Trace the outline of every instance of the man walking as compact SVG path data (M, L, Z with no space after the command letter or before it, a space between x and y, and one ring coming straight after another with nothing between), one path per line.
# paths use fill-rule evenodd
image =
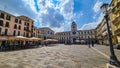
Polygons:
M92 47L94 47L94 40L92 40Z
M90 43L90 38L88 36L88 40L89 48L91 48Z

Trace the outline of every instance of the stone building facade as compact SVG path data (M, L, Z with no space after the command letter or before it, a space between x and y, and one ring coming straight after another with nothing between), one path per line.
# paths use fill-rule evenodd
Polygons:
M24 16L17 16L17 17L8 13L1 10L0 11L0 35L11 36L17 36L32 37L33 35L33 20L31 18Z
M90 41L94 41L95 44L97 42L96 37L96 30L95 29L87 30L77 30L77 24L74 22L72 22L71 27L71 31L61 32L57 32L54 37L54 38L58 40L58 43L73 44L79 43L83 44L86 44Z
M38 32L39 36L37 37L44 39L44 40L47 39L53 39L54 37L54 31L51 29L47 27L41 27L43 28L38 28L38 30L39 34Z
M109 44L108 35L107 26L105 18L103 18L101 22L100 21L100 25L99 23L98 26L96 28L97 36L98 44L107 45ZM111 30L111 26L110 26L110 30ZM110 22L109 24L110 25Z

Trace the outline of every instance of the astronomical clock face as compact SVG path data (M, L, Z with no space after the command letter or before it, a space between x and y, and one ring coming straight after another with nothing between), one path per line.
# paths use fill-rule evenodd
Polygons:
M73 33L74 34L76 34L75 30Z

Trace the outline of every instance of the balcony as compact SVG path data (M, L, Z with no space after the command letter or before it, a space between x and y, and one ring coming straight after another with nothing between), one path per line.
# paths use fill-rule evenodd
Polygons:
M120 28L118 28L118 29L114 31L115 36L116 35L120 35Z
M118 2L116 6L112 9L112 12L115 14L119 13L120 9L120 2Z
M120 12L120 7L116 9L114 13L117 14Z
M115 18L112 22L114 25L118 24L120 21L120 16L119 16Z

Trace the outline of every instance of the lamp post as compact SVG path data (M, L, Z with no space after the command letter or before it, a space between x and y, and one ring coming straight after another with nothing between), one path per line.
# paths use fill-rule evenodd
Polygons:
M108 7L109 5L105 3L105 4L102 5L101 8L102 9L104 14L106 15L104 16L106 21L108 34L108 37L110 49L110 62L108 62L112 65L118 66L119 68L120 64L114 52L112 40L110 28L109 23L109 18Z

